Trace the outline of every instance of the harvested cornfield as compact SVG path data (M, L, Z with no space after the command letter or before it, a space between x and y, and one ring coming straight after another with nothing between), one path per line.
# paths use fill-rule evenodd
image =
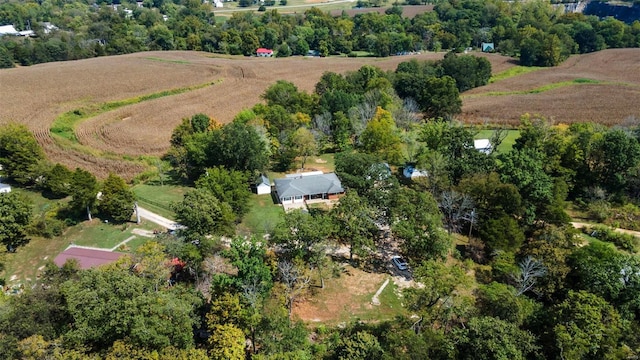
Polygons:
M557 123L569 123L590 121L604 124L609 126L626 122L630 118L640 119L640 49L611 49L604 51L572 57L558 67L543 69L499 81L470 91L463 94L463 112L460 117L464 122L506 124L515 125L523 113L539 114Z
M366 63L391 71L401 62L416 58L420 60L434 60L442 58L445 53L431 53L385 58L317 58L295 57L281 59L271 58L223 57L207 53L174 51L170 52L150 52L57 63L51 63L0 71L0 124L13 121L25 124L32 130L52 161L62 163L72 168L82 167L102 178L112 171L129 179L147 166L134 160L141 155L160 155L168 149L171 131L185 118L199 112L205 113L224 123L229 121L241 110L260 102L260 96L268 86L281 79L291 81L304 91L312 91L316 82L325 71L344 72L357 69ZM57 117L68 112L85 112L105 104L122 101L123 104L101 111L74 125L76 145L53 139L50 129ZM498 55L482 54L489 58L498 73L514 65L508 59Z

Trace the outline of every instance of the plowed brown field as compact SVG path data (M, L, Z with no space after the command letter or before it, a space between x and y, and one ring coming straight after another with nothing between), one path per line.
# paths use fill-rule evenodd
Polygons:
M148 52L142 53L58 63L51 63L0 71L0 124L14 121L25 124L32 130L52 161L60 162L72 168L82 167L103 178L111 171L129 179L144 169L145 165L123 159L143 155L160 155L168 149L171 131L184 118L201 111L223 122L229 122L241 109L253 106L267 87L280 79L291 81L301 89L311 91L324 71L344 72L357 69L366 63L388 70L395 69L398 63L414 58L422 60L441 58L445 53L430 53L381 59L371 58L270 58L216 57L209 53L191 52ZM510 123L526 112L543 114L557 121L598 121L608 124L619 122L630 115L640 116L640 49L623 49L573 57L557 68L543 70L500 81L468 92L472 96L464 99L461 119L472 122ZM62 147L52 140L49 130L54 119L64 112L96 104L197 85L215 83L203 88L122 107L81 122L76 126L76 135L82 145L97 150L98 157L87 151L78 151ZM607 83L562 87L536 94L484 96L487 92L525 91L554 82L569 81L577 78L587 78ZM515 65L511 59L497 55L481 54L491 61L495 74Z
M269 58L215 57L208 53L192 52L147 52L134 54L58 63L51 63L0 71L0 124L13 121L25 124L32 130L52 161L60 162L72 168L83 167L104 178L111 171L129 179L145 167L136 162L122 160L123 156L160 155L168 149L171 131L182 119L199 112L205 113L223 122L228 122L241 110L260 102L260 96L268 86L280 79L292 81L301 89L311 91L324 71L343 72L356 69L365 64L372 64L386 70L394 70L398 63L414 58L424 60L442 58L443 53L435 53L379 59L373 58L311 58L295 57L283 59ZM62 113L94 104L127 99L166 90L188 87L206 83L216 83L211 86L122 107L81 122L76 128L76 135L82 145L99 150L100 156L93 156L88 152L62 148L53 141L49 130L54 119ZM496 55L487 55L497 69L505 69L511 66L506 58Z
M620 124L632 117L640 120L640 49L612 49L604 51L572 57L557 67L545 69L503 80L465 92L463 99L463 114L459 117L467 122L517 124L521 115L525 113L539 114L558 123L568 123L590 121L610 125ZM536 93L526 93L532 90L556 83L572 82L577 79L586 79L593 83L576 83ZM506 92L520 92L520 94L503 94ZM498 95L489 95L497 92L503 92Z

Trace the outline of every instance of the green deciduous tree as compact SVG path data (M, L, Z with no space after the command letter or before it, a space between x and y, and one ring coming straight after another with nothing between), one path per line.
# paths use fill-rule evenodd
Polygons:
M185 291L173 293L165 291L149 291L153 286L150 282L125 270L115 268L111 269L95 269L80 273L78 280L70 280L62 284L62 291L67 302L67 308L73 320L72 330L65 334L65 340L75 346L84 345L96 350L105 349L118 340L128 339L134 345L151 349L159 349L172 345L179 348L187 348L193 346L192 328L194 324L193 310L198 301L194 296Z
M371 360L382 359L383 350L377 338L369 332L363 331L359 331L349 336L340 338L336 350L337 357L341 360Z
M102 215L114 220L116 222L125 222L130 220L134 210L134 206L135 196L123 179L114 174L109 174L102 187L102 192L98 207L99 210Z
M45 176L45 181L43 185L46 193L47 191L49 195L55 198L63 198L70 195L70 188L73 172L63 165L58 163L53 166Z
M205 189L211 192L217 199L230 205L235 215L237 220L241 219L249 210L249 198L251 194L249 188L248 173L234 170L229 170L220 166L211 168L207 168L204 173L196 182L196 187L200 189Z
M451 239L442 228L442 223L436 202L429 193L415 191L410 189L402 188L394 192L390 215L391 228L396 237L402 241L401 248L406 256L417 263L427 259L439 259L444 258L450 249Z
M26 126L13 123L0 127L0 165L2 165L2 172L11 179L21 184L33 184L38 176L46 174L36 174L32 172L40 161L44 160L45 156L41 148L33 135Z
M401 159L402 155L402 151L400 147L401 141L398 130L392 117L390 112L379 107L377 107L375 115L367 124L359 139L363 149L366 152L378 155L385 160L394 163L398 163Z
M327 216L323 215L311 215L300 210L295 210L286 213L282 221L274 230L270 237L270 242L280 247L286 252L286 256L290 258L298 258L308 262L312 256L312 253L319 250L315 245L320 244L325 242L332 231L331 223Z
M332 209L331 215L336 225L336 237L343 243L349 244L350 248L350 259L352 259L354 254L363 257L367 256L375 247L374 238L379 229L375 224L375 212L367 204L355 191L348 191L346 195L340 199L338 206Z
M459 353L462 354L462 359L496 360L503 359L524 360L534 353L538 348L535 343L536 339L530 332L519 329L515 324L497 318L489 317L472 318L467 324L468 328L464 337L458 347Z
M92 211L97 201L97 195L99 187L97 180L94 175L93 175L87 171L77 168L74 172L71 179L70 190L72 195L72 199L69 204L71 209L79 213L86 211L89 222L92 220Z
M301 168L304 169L306 162L308 157L316 154L318 150L318 146L314 136L308 128L302 127L293 132L289 140L292 149L296 155L302 158L301 163Z
M421 324L428 324L437 325L436 321L448 319L454 314L448 314L456 307L452 305L464 300L465 296L455 290L459 287L464 288L471 283L471 279L460 266L448 266L443 262L435 260L424 260L421 265L414 270L414 279L426 286L419 288L409 288L404 291L407 300L408 308L415 311L423 317ZM469 315L468 311L461 309L463 312L460 317L462 318Z
M0 242L6 247L9 252L15 252L18 247L26 244L29 240L26 235L26 228L29 224L31 220L32 212L31 204L28 199L14 192L8 193L0 193Z
M553 308L554 331L559 356L569 359L605 359L607 355L613 353L618 346L618 340L622 334L622 325L620 317L613 307L600 297L584 291L575 292L571 291L565 301Z
M229 234L233 233L233 225L235 217L232 209L229 204L221 201L206 189L196 189L188 192L184 195L184 199L178 203L174 203L172 207L176 214L176 220L182 225L186 226L185 232L187 235L202 236L211 234L220 235Z

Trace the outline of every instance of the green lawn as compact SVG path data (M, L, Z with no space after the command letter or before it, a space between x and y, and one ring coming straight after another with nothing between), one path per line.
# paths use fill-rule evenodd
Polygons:
M282 206L273 203L271 195L257 195L253 194L250 199L250 212L244 217L242 222L237 227L237 232L242 235L255 234L259 236L269 233L282 219L284 212Z
M112 248L121 242L133 235L132 230L137 227L135 223L130 223L119 225L104 223L99 219L95 219L90 222L86 221L71 228L63 235L60 238L68 244L73 244L83 246L87 246L108 249Z
M165 186L140 184L133 187L132 190L136 196L140 206L168 218L175 218L175 213L170 208L171 203L182 201L184 193L189 189L188 187L172 185L163 185Z
M69 198L61 199L48 199L42 196L40 192L33 191L14 187L12 187L12 191L21 195L22 195L30 200L33 206L33 213L36 218L45 214L49 211L56 209L56 207L66 204L70 200Z
M146 237L138 236L136 238L130 241L121 248L117 249L117 251L134 253L136 249L149 241L150 241L154 240Z
M510 151L513 147L517 138L518 138L520 133L519 130L506 130L507 134L503 141L497 149L498 153L504 153ZM475 135L475 139L484 139L482 138L489 139L493 134L495 130L488 129L484 130L481 130Z

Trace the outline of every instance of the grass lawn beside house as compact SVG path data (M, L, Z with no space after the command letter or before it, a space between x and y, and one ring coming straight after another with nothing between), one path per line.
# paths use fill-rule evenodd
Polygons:
M245 216L242 221L237 227L237 234L244 235L254 234L260 237L270 232L282 219L284 214L284 210L282 206L278 204L274 204L271 194L261 195L252 194L249 201L250 203L250 211Z

